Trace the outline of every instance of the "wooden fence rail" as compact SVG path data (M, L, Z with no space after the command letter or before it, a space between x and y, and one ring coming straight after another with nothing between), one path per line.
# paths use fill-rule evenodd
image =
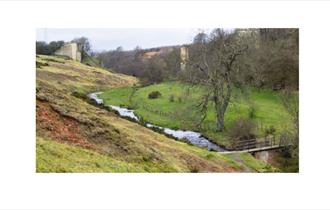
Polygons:
M289 145L289 143L288 142L284 142L282 138L275 139L277 138L274 136L269 136L271 137L266 137L263 139L254 139L240 140L234 143L234 150L238 151L241 150L246 150L259 148L268 147L283 147Z

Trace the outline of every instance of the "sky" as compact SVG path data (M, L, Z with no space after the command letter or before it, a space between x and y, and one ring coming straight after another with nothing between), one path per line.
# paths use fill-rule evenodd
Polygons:
M113 50L120 46L125 50L131 50L138 46L142 48L149 48L163 46L169 46L174 45L187 44L192 42L193 38L198 32L203 31L208 32L211 30L209 29L175 28L161 29L154 28L138 29L59 29L49 28L43 29L39 28L41 29L37 29L37 41L46 41L46 42L62 40L66 41L70 41L75 38L83 36L89 38L91 44L92 50L96 51L109 50Z

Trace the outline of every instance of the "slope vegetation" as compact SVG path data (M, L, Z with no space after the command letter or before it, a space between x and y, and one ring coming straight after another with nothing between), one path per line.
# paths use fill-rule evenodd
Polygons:
M37 165L36 172L254 172L275 171L271 166L254 158L248 154L223 155L173 140L139 125L121 118L114 114L89 103L84 97L87 93L97 91L130 86L139 82L136 78L124 75L117 74L98 68L85 65L74 61L59 57L37 55L36 82L36 91Z
M128 87L109 90L100 95L107 105L108 104L120 106L131 107L135 110L137 114L147 121L160 126L176 129L197 130L217 143L228 148L231 142L228 137L226 132L222 133L217 131L215 123L216 119L216 113L214 109L214 104L210 102L207 115L200 128L199 124L201 113L198 104L202 101L203 91L203 87L197 86L192 87L186 84L178 82L166 82L164 83L147 86L139 89L133 93L133 88ZM237 89L234 91L231 103L230 103L225 116L226 128L229 128L234 121L242 117L251 119L258 125L254 132L258 138L264 137L264 130L270 127L274 127L275 131L275 135L279 135L282 131L293 128L289 115L280 101L279 93L268 89L262 89L258 90L253 88L246 87L243 93ZM162 95L156 99L149 99L148 94L155 91L159 91ZM253 119L249 116L253 112Z

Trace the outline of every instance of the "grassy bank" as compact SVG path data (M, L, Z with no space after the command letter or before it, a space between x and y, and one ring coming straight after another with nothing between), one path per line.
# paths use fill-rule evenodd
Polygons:
M143 168L138 167L138 166L121 161L115 160L115 159L105 155L97 153L97 152L73 146L66 144L58 143L54 141L50 140L45 140L39 137L37 140L37 158L36 162L37 166L36 171L39 172L135 172L144 171Z
M210 103L207 115L200 129L197 125L200 118L201 114L198 110L197 105L200 101L203 93L203 87L193 87L177 82L168 82L160 84L139 88L134 94L133 87L115 89L104 92L100 97L104 100L106 104L117 105L134 108L137 114L147 121L164 127L186 129L199 131L221 145L229 146L230 142L226 132L222 133L216 131L215 121L216 119L215 111L212 103ZM264 130L272 125L276 129L275 134L279 134L283 131L291 127L289 116L280 101L279 93L271 90L260 90L249 88L242 91L235 89L232 100L227 110L225 118L226 128L230 127L231 123L241 117L250 118L252 108L254 115L252 119L257 125L255 132L258 137L263 137ZM153 91L159 91L162 97L155 99L149 99L147 95Z
M37 56L36 83L36 121L37 139L36 143L37 155L36 172L266 172L276 171L276 169L248 154L242 155L223 155L180 142L174 140L137 124L121 118L110 112L87 103L82 97L89 92L132 86L138 82L137 78L110 72L100 68L85 65L81 63L54 56L41 56Z
M172 164L160 164L150 159L146 159L143 161L138 163L134 162L131 163L126 161L120 160L105 154L101 154L92 150L85 149L67 144L59 143L53 140L48 140L38 137L36 150L37 154L36 163L36 172L60 172L64 173L73 172L85 172L89 173L102 172L112 172L116 173L135 172L197 172L201 172L199 168L192 166L187 168L179 162L175 162ZM227 168L223 170L230 172L246 170L248 172L275 172L277 170L268 164L257 160L249 154L221 155L197 149L198 156L213 163L216 169L216 163L223 163L218 166L219 167L224 164ZM187 145L181 145L184 147Z

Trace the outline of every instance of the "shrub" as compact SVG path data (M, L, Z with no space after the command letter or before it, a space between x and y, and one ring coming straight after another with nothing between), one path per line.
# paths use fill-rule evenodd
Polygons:
M150 93L149 92L148 98L151 99L155 99L160 97L161 95L162 94L158 91L154 91Z
M249 117L250 119L254 119L256 116L256 110L255 106L250 106L249 109Z
M48 63L43 63L36 61L36 68L41 68L43 66L49 66Z
M212 153L208 153L205 157L205 159L212 159L214 156L214 154Z
M228 130L228 134L232 140L242 140L251 139L255 138L254 129L255 131L255 124L252 120L248 119L240 118L239 119L234 121L231 125Z
M171 94L169 98L169 102L174 102L174 95Z
M271 126L265 128L265 132L264 130L265 136L272 135L275 133L276 129L275 130L274 126L271 125Z

